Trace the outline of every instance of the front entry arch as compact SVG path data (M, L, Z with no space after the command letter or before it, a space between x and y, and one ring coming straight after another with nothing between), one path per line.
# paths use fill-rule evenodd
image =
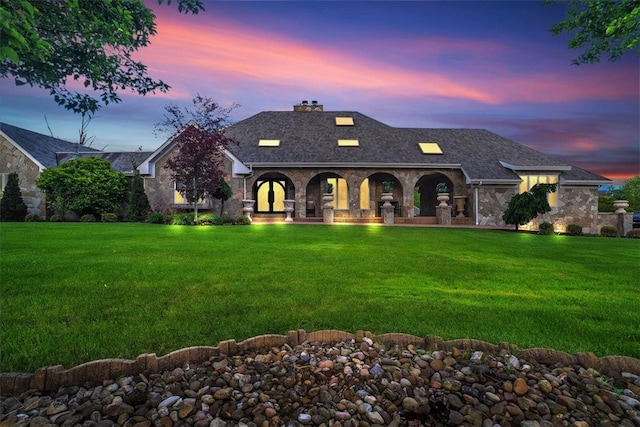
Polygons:
M292 181L284 175L275 173L273 174L266 174L258 178L255 182L253 192L256 198L255 213L285 213L284 199L293 198L295 191Z

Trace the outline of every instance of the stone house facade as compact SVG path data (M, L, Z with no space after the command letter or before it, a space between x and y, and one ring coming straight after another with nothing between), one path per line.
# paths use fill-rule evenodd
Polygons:
M579 223L586 234L599 231L598 186L611 183L608 179L564 162L482 129L446 129L396 128L354 111L327 111L318 103L301 102L290 111L269 111L260 113L227 127L224 134L234 141L223 153L224 177L233 190L233 197L225 202L223 214L237 217L250 211L254 219L285 219L285 205L293 205L293 221L322 221L326 184L333 184L333 215L338 219L355 222L380 220L385 183L391 183L393 213L397 223L438 223L438 184L444 183L448 189L452 224L505 226L502 216L513 196L539 183L558 183L557 191L548 197L553 210L524 227L536 230L541 221L551 221L558 231L564 231L568 224ZM83 148L80 153L77 145L3 124L0 133L0 174L19 170L24 195L32 213L45 214L44 199L33 183L43 167L51 167L76 156L96 156L110 160L115 169L132 175L134 163L145 180L145 189L153 210L171 211L192 209L177 190L165 162L176 152L179 132L151 153L107 153ZM220 214L220 201L213 199L202 201L198 208Z

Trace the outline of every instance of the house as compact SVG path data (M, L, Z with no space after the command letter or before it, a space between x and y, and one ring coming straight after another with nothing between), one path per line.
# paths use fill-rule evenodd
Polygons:
M327 184L333 184L332 214L336 221L359 222L381 222L383 183L391 183L394 223L437 223L447 217L440 208L436 188L441 182L448 186L451 223L475 225L504 225L502 215L512 197L538 183L558 183L558 190L548 196L552 211L529 226L534 229L543 220L551 221L562 232L569 223L581 224L585 233L596 233L598 229L598 187L610 183L608 179L564 162L483 129L449 129L395 128L355 111L325 111L321 103L304 101L289 111L272 111L262 112L225 128L225 134L236 142L223 151L226 179L233 190L233 197L224 203L225 213L235 217L249 212L257 220L285 218L285 205L293 206L293 221L323 221L323 197ZM2 140L0 172L7 173L19 166L26 171L27 159L33 163L32 170L21 179L27 194L34 193L37 171L77 156L98 156L110 160L116 170L132 174L132 154L136 156L135 163L145 180L145 189L153 210L191 209L176 187L165 162L176 152L179 132L151 153L117 153L89 152L75 153L76 145L58 140L45 150L35 146L33 133L4 124L0 127ZM203 200L198 209L217 211L221 208L218 200ZM34 194L29 208L44 213L41 195ZM48 161L39 160L34 151L47 151ZM40 139L49 141L48 137L39 134Z
M99 157L110 161L113 169L129 174L133 174L132 162L139 164L151 154L142 152L120 153L107 153L102 151L31 131L4 123L0 123L0 177L1 183L0 194L5 187L9 174L14 172L18 174L23 199L28 208L28 212L44 218L46 214L45 196L37 187L35 183L38 176L45 168L53 167L77 157Z
M333 209L336 220L351 221L373 220L381 217L383 182L392 182L395 222L437 223L437 185L443 181L449 189L450 202L453 206L451 223L483 225L504 225L502 215L513 195L528 190L537 183L558 183L558 190L548 197L553 211L538 219L553 222L560 231L571 222L581 224L585 232L597 232L598 214L598 187L611 182L606 178L569 164L483 129L442 129L396 128L354 111L324 111L323 106L315 102L295 105L292 111L269 111L260 113L229 126L224 133L237 142L225 150L225 172L235 195L223 205L229 215L239 216L247 206L253 205L253 218L285 218L285 200L293 200L293 218L299 222L322 218L323 196L327 182L333 184ZM182 198L164 165L175 148L175 138L171 138L138 167L146 179L146 188L151 205L172 209L189 207ZM199 207L216 209L216 201L209 201Z

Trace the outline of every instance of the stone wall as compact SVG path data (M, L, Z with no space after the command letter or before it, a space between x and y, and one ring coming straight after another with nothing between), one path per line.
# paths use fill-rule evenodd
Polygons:
M35 184L37 178L40 172L39 167L6 139L0 135L0 173L18 173L20 187L23 199L28 208L28 213L37 215L44 219L46 215L45 195L39 190Z
M516 186L484 185L478 187L478 213L477 224L485 226L502 226L506 225L502 217L511 199L517 192ZM472 197L470 203L475 203Z

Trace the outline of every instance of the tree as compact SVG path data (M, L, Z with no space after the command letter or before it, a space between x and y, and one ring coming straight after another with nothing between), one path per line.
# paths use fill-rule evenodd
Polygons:
M564 20L554 25L550 30L555 36L564 33L572 35L568 43L569 49L585 49L583 53L573 60L574 65L599 62L602 54L608 55L608 60L612 62L617 61L628 51L637 50L640 56L640 0L572 0L567 3L567 12ZM552 0L546 3L554 3Z
M17 173L10 173L0 201L0 221L24 221L28 209L22 197L19 185L19 178Z
M58 104L77 113L95 113L102 104L117 103L121 101L118 91L128 89L142 95L157 91L165 92L170 88L165 82L148 77L146 66L131 57L137 50L148 45L151 36L156 34L155 16L142 0L114 0L106 1L84 0L0 0L0 75L4 78L12 77L17 85L37 86L48 90ZM204 10L202 0L177 0L179 12L196 14ZM82 93L67 87L68 79L78 82L88 90L98 92L98 99L87 93ZM160 5L166 0L157 0Z
M223 214L224 201L230 199L233 194L233 190L223 177L220 181L217 189L211 193L212 197L221 201L220 212L220 216L224 215Z
M93 157L91 158L78 158L62 164L56 167L45 169L36 181L36 185L45 192L48 206L58 213L62 214L72 211L79 215L90 214L119 213L121 204L127 193L127 181L125 176L120 172L112 170L109 161Z
M138 170L134 168L135 170L132 183L132 188L129 201L129 205L127 215L127 220L131 222L141 222L145 221L147 215L150 210L150 205L144 187L144 181Z
M512 198L502 217L506 224L515 224L516 231L520 225L525 225L540 214L548 213L551 209L547 199L547 193L556 192L557 184L537 184L532 187L530 191L517 194Z
M640 211L640 176L635 177L624 181L622 185L618 187L610 186L606 193L599 196L598 203L598 210L601 212L614 212L615 210L613 203L616 200L626 200L630 203L626 211Z
M176 152L167 162L166 167L171 170L171 176L177 184L176 186L186 200L194 206L194 220L197 221L198 207L197 201L201 200L217 191L224 174L222 167L224 149L233 141L224 135L224 130L230 121L229 115L232 110L239 106L235 103L229 108L222 107L210 98L197 94L192 101L195 109L181 108L175 105L169 105L165 107L166 113L162 121L156 124L156 133L174 133L177 148Z

